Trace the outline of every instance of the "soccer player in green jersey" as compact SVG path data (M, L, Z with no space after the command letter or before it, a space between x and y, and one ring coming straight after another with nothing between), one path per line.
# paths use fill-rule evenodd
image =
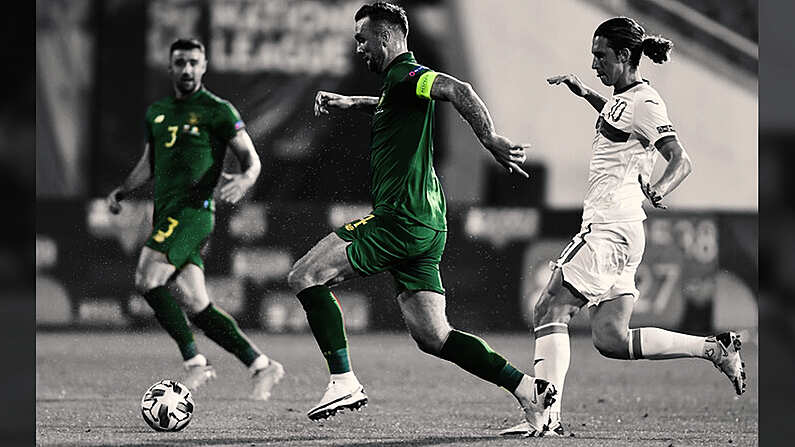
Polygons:
M357 409L366 404L367 396L351 368L341 308L329 286L359 275L366 276L386 271L391 273L396 282L398 303L411 335L422 351L454 363L470 373L506 389L515 396L528 416L549 407L554 400L555 388L546 381L528 376L519 371L478 337L452 328L445 315L445 295L439 268L447 233L444 196L432 164L433 114L436 100L449 101L471 126L481 143L508 171L527 176L520 166L525 160L525 146L515 145L497 133L485 105L468 84L419 64L407 49L408 20L401 7L380 2L362 6L355 15L356 50L371 71L383 74L384 82L380 97L346 96L321 91L316 95L315 115L328 113L328 108L359 109L373 114L370 150L372 213L341 227L321 240L292 267L287 279L305 309L311 330L327 362L331 377L328 387L320 402L307 413L312 420L327 418L342 409Z
M268 400L273 385L285 375L282 365L263 354L241 331L233 318L211 302L206 289L201 251L214 226L214 208L213 192L221 176L227 181L220 189L220 199L232 203L238 202L255 182L261 170L260 160L238 112L229 102L214 95L202 86L202 78L206 70L207 61L203 44L194 39L179 39L170 46L169 71L175 94L155 102L148 109L145 116L146 140L142 157L122 185L113 190L106 199L112 213L119 213L124 196L154 178L154 202L153 231L141 251L135 275L135 284L153 310L159 323L176 342L183 357L186 375L182 382L193 390L215 376L215 371L198 349L180 304L185 307L188 318L212 340L235 356L248 367L253 379L252 399ZM241 163L242 173L222 173L224 157L228 145Z

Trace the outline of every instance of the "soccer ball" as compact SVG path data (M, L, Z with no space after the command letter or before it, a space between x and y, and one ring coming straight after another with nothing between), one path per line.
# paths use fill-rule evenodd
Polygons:
M141 411L143 418L151 428L157 431L168 431L175 432L184 429L190 422L195 407L190 390L182 384L172 380L162 380L152 385L144 394L141 401Z

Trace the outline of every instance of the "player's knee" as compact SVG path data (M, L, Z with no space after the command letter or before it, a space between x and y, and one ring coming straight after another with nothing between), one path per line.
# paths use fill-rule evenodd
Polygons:
M207 308L210 303L209 297L205 295L195 294L187 295L183 294L182 297L181 303L187 312L194 314L196 314L202 311Z
M548 293L544 292L535 305L533 309L533 322L535 327L552 322L551 307L552 307L551 302L552 301L551 297Z
M571 317L571 311L567 307L555 303L555 295L545 291L539 299L534 308L533 321L535 327L551 323L562 323L567 324Z
M453 329L446 325L441 324L435 325L421 322L410 315L404 317L410 335L415 342L418 348L423 352L436 356L440 353L449 333Z
M592 326L592 335L594 346L600 354L608 358L617 359L629 359L628 342L628 330L625 328L620 328L612 324L597 324Z
M288 286L296 293L310 287L327 284L331 280L338 275L335 269L312 266L307 263L297 263L288 274Z
M410 331L411 336L420 350L428 354L436 356L440 353L445 340L444 338L437 335L430 331Z
M437 355L440 350L431 343L426 339L421 336L416 335L412 333L411 335L416 344L420 351L433 355Z
M135 279L135 287L138 292L143 295L152 290L163 285L163 283L156 278L151 275L147 275L140 272L136 272Z
M300 291L317 284L313 284L312 277L304 266L297 262L290 270L287 277L288 286L296 293Z

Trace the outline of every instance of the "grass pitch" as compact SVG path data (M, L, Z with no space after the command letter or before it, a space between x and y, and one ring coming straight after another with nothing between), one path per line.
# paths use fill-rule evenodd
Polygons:
M196 336L200 348L215 365L219 378L193 393L197 408L190 426L178 433L157 433L150 429L140 416L139 401L145 390L157 380L181 377L181 361L175 344L161 331L139 333L41 333L37 335L36 445L47 446L380 446L516 446L529 444L555 446L608 446L758 445L758 348L745 341L742 352L749 380L748 391L738 400L728 379L704 360L619 361L602 358L592 346L589 337L572 336L572 360L563 401L564 423L573 436L541 439L500 438L497 432L523 420L517 403L509 393L460 370L456 366L420 352L407 334L350 334L351 362L369 395L369 405L361 412L346 412L320 424L309 421L305 412L319 400L327 383L327 368L311 335L273 335L254 332L249 335L267 353L284 364L287 375L274 390L270 401L263 403L245 400L251 383L242 364L201 335ZM529 369L533 350L529 334L478 334L521 369Z

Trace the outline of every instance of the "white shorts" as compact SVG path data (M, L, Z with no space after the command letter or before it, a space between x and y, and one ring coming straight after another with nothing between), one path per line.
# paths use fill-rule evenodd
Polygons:
M635 273L642 259L645 247L645 235L642 221L615 223L583 223L582 229L565 248L553 266L562 269L563 279L586 299L589 307L595 306L602 302L624 295L632 294L636 302L640 296L635 284Z

